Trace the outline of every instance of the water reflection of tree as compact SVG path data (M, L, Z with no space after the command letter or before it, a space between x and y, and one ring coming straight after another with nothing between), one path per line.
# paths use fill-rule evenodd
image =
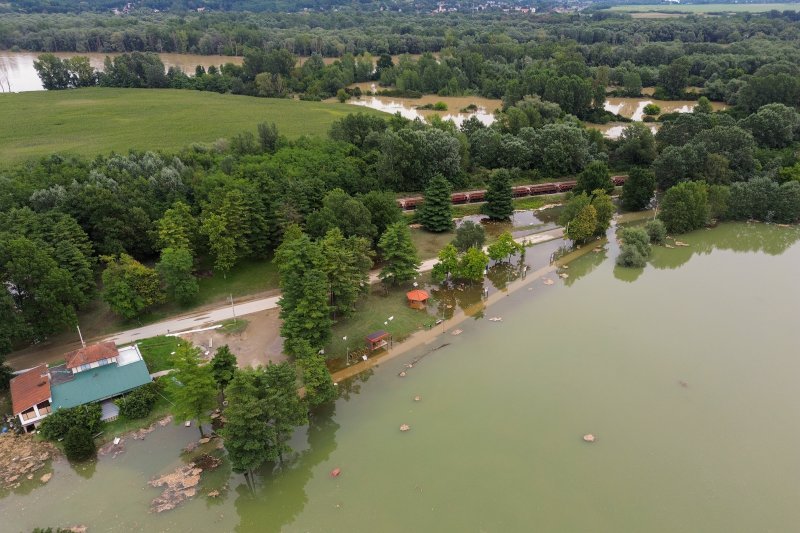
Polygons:
M361 383L366 382L374 373L374 369L370 368L338 383L337 387L339 394L339 398L349 401L351 399L351 395L356 395L360 394L361 388Z
M615 278L622 281L631 283L637 280L641 276L644 271L644 268L632 268L628 267L614 266L613 273Z
M469 316L474 316L481 313L483 309L483 304L482 300L483 292L483 284L474 283L476 284L458 284L454 286L442 285L437 289L433 289L431 293L436 302L436 314L437 318L449 319L453 317L457 309L461 309Z
M242 481L235 489L237 496L235 506L240 519L236 531L279 531L288 524L294 521L304 508L308 500L305 487L312 477L315 467L328 459L336 448L336 433L340 426L334 420L335 404L330 404L310 415L310 422L306 429L307 448L289 460L271 470L265 469L257 474L258 487L255 493Z
M764 253L774 256L782 254L800 239L800 232L795 228L785 228L757 223L733 223L724 225L712 230L700 230L683 238L690 246L671 249L667 251L657 249L650 263L655 267L659 269L675 269L685 264L695 254L709 254L716 249L733 251L739 253Z
M70 466L74 471L78 475L86 479L90 479L95 473L97 468L98 459L97 458L81 462L68 462Z
M495 288L500 291L506 291L509 283L519 278L521 271L522 264L521 261L516 264L509 262L502 262L496 263L489 268L487 276Z
M603 248L598 252L590 251L578 260L569 263L569 268L566 272L568 273L568 277L564 279L564 285L570 286L593 271L607 259L607 250Z

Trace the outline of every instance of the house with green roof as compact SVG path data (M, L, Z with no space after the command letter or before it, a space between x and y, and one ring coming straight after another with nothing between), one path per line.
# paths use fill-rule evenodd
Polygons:
M65 363L50 367L39 366L12 379L12 397L15 413L19 417L24 428L30 432L50 412L90 403L100 403L103 411L103 420L115 419L119 411L113 400L120 396L152 381L149 371L138 347L134 345L118 348L112 341L83 347L65 355Z

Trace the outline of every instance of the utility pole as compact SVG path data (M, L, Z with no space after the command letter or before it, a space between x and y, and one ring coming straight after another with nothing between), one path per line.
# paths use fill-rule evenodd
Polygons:
M83 348L87 347L82 336L82 334L80 328L78 324L76 324L76 328Z
M234 302L232 297L232 293L230 293L229 296L231 307L233 316L234 324L237 320L237 319L235 311Z

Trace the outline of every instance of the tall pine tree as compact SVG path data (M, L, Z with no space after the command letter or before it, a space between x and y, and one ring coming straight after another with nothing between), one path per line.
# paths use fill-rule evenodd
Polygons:
M380 279L385 283L393 285L413 279L417 275L420 264L415 246L414 246L408 226L402 222L398 222L389 226L379 242L379 247L385 263L379 275Z
M508 220L512 215L514 210L513 205L513 194L511 184L511 178L509 172L503 168L494 172L489 184L485 197L486 203L482 207L481 212L487 215L492 220Z
M425 191L424 202L417 212L417 220L422 226L425 229L432 232L442 232L447 231L453 228L451 193L452 189L450 184L442 175L437 174L430 181Z

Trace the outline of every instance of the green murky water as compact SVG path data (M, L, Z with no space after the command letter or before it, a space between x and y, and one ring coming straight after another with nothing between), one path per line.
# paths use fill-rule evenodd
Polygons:
M681 237L690 247L656 250L650 265L641 272L614 268L615 243L571 262L567 278L547 287L538 280L490 307L486 316L502 316L502 322L471 319L459 325L461 336L444 335L426 347L386 362L370 374L341 387L347 392L332 409L295 435L297 454L283 469L259 477L256 494L250 493L239 476L231 476L220 498L199 497L176 510L158 515L148 513L149 502L159 490L145 486L148 478L178 466L177 450L196 437L196 429L171 426L154 432L144 442L129 442L126 454L102 460L92 472L78 472L58 461L51 482L26 494L7 494L0 502L3 531L28 531L34 526L87 524L91 531L384 531L473 531L712 532L795 531L800 517L800 333L799 230L758 225L731 224ZM528 254L536 269L558 243ZM228 473L224 470L208 480L204 492L225 484ZM407 362L428 352L403 378L397 376ZM599 437L595 444L583 443L581 435L591 432ZM343 470L337 479L327 473L336 466ZM406 434L397 429L402 422L412 426Z

